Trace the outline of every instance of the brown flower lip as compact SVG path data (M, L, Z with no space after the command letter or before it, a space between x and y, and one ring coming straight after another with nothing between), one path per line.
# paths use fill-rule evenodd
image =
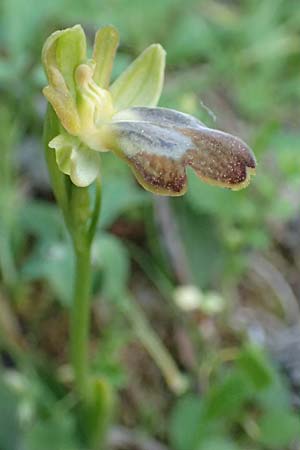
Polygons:
M185 166L189 166L193 168L199 177L208 183L236 190L242 189L249 184L251 175L255 174L256 166L256 159L251 149L239 138L221 131L204 128L201 133L188 129L181 129L183 134L190 136L196 148L188 151L184 162Z
M186 170L190 166L202 180L209 184L236 190L242 189L249 184L251 175L255 174L256 162L255 157L251 149L239 138L227 133L217 130L208 128L196 119L188 115L163 108L132 108L131 114L144 120L122 120L113 124L116 137L114 141L113 150L130 165L139 183L146 189L158 194L176 196L185 194L187 187L187 179Z

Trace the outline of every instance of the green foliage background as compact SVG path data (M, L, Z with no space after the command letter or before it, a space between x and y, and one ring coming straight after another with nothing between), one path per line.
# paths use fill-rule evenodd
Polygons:
M0 0L0 337L1 359L0 392L0 450L80 449L80 428L68 380L66 318L72 284L73 258L62 221L51 194L44 161L41 136L45 105L41 90L45 83L40 61L41 44L52 31L79 23L83 25L92 44L93 34L102 25L113 24L120 30L121 42L114 70L114 78L149 44L159 41L167 51L166 85L159 105L175 108L197 116L207 124L239 135L253 147L258 161L257 175L248 189L234 193L205 185L190 172L188 194L183 198L168 200L157 198L143 191L135 182L128 168L110 155L103 156L103 200L101 220L94 250L94 324L91 339L95 373L110 379L120 393L114 421L138 433L139 442L152 437L174 450L233 450L300 449L300 416L297 407L298 390L290 373L282 374L282 356L273 345L279 335L299 326L300 222L299 217L300 161L300 9L298 0L85 0ZM189 391L179 398L169 391L155 365L140 346L134 326L129 326L124 304L129 289L191 383ZM180 285L192 285L201 290L204 301L213 290L226 306L216 314L200 305L196 311L183 311L174 301L174 290ZM291 350L293 361L300 360L300 354Z

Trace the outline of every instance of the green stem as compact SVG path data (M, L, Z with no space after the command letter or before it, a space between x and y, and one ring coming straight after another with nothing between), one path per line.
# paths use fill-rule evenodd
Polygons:
M75 381L79 394L86 400L89 396L88 387L89 389L89 375L88 350L90 319L90 302L91 280L91 262L90 247L88 246L83 250L75 250L75 255L76 263L73 301L71 315L70 342L71 340L71 358L75 377Z
M125 306L124 311L130 321L131 321L136 334L143 346L153 359L161 371L169 387L175 394L180 395L186 391L188 387L188 380L179 370L171 355L158 336L153 330L143 312L132 298L131 298L129 293L124 302Z
M0 223L0 268L2 272L3 282L9 289L13 290L16 285L18 278L13 255L12 253L9 228L4 223L2 228Z
M92 217L91 222L88 233L88 241L91 246L91 244L95 235L99 218L100 216L101 205L102 193L102 188L100 179L98 178L95 183L96 183L96 187L95 198L94 208Z
M112 408L112 394L109 386L103 379L91 377L89 363L89 339L91 306L90 301L92 277L91 258L91 248L97 227L101 204L101 184L99 179L96 183L96 192L94 204L91 209L91 191L86 187L76 187L58 168L54 151L48 147L48 142L60 132L59 122L52 108L49 106L45 122L44 133L45 153L53 189L57 202L63 213L66 226L72 240L75 257L74 290L70 321L70 345L71 361L74 372L75 387L80 399L79 416L78 422L81 428L83 441L86 448L99 450L99 442L104 441L106 429L108 425Z

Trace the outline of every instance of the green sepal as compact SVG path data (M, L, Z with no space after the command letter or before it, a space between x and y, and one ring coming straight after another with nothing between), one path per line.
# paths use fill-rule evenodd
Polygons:
M119 77L111 86L111 92L114 106L117 111L134 106L156 106L160 97L163 85L165 65L165 51L160 44L153 44L146 49Z
M80 130L80 121L76 104L76 90L74 76L76 67L86 60L86 40L84 32L80 24L73 27L52 33L46 41L43 47L42 54L42 60L49 83L43 90L44 95L51 104L55 111L63 126L70 134L77 135Z
M68 88L74 97L76 92L74 80L74 71L77 66L85 61L86 57L86 39L84 31L80 25L75 25L74 27L63 30L57 31L51 34L46 41L43 47L42 54L42 59L44 66L50 85L54 85L56 87L55 71L52 69L57 69L60 73L65 81Z

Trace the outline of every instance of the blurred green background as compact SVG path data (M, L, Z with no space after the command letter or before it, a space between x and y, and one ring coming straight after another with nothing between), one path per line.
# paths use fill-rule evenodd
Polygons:
M110 379L119 393L109 444L113 450L300 450L300 305L300 207L300 7L299 0L65 0L0 0L0 405L0 450L80 450L80 428L70 386L67 341L67 322L73 265L72 251L49 185L42 147L42 129L46 103L40 91L46 82L40 62L41 47L46 37L54 30L81 22L92 46L94 32L103 25L112 24L120 30L121 42L114 69L114 78L149 44L159 41L167 51L166 82L160 104L192 114L211 126L239 135L254 148L258 163L257 174L249 188L240 192L232 192L205 185L190 172L188 193L182 198L170 199L154 196L140 189L126 165L106 153L103 157L103 202L101 219L94 249L93 324L91 343L95 372ZM134 315L123 305L128 289L153 329L158 333L189 382L189 389L178 396L168 387L155 363L141 345Z

